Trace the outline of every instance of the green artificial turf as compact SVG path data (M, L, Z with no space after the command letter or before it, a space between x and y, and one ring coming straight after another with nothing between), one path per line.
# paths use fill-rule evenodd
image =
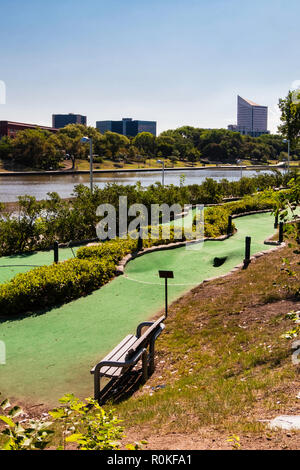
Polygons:
M9 256L5 257L0 257L0 284L10 280L19 273L23 273L40 266L53 264L54 260L54 253L53 249L48 251L42 251ZM59 248L59 260L62 261L73 257L73 254L71 248ZM79 247L74 247L73 250L75 254Z
M263 244L264 240L274 232L274 217L267 213L239 218L235 220L238 231L234 236L224 241L206 241L191 251L185 247L150 253L135 259L127 265L124 276L118 277L97 291L88 296L35 316L0 323L0 340L5 341L7 353L6 365L0 365L0 389L2 395L33 403L41 403L54 405L59 397L66 393L72 393L81 397L93 395L93 379L89 372L91 367L97 362L127 334L135 331L139 322L144 321L158 312L164 305L164 283L158 277L158 269L169 269L174 270L175 279L169 281L169 298L171 302L205 279L229 272L232 268L243 261L244 255L245 236L252 236L252 254L271 247ZM225 263L218 267L213 267L214 257L227 257Z

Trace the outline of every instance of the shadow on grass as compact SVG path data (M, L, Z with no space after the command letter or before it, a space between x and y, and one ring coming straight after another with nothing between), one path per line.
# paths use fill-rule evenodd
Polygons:
M74 301L87 297L95 292L95 290L91 292L90 292L83 296L65 301L65 302L58 303L54 305L40 309L34 312L30 312L18 315L0 315L0 325L8 322L12 322L21 321L27 318L32 318L39 317L46 314L51 312L51 311L59 308Z
M112 404L116 404L126 400L132 396L143 384L144 386L142 370L138 369L136 370L132 370L128 372L119 378L111 380L106 386L104 392L101 396L99 401L102 406L107 403Z

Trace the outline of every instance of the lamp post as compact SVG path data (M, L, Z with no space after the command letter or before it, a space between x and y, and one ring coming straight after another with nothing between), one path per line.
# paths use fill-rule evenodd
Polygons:
M90 147L90 188L92 194L93 192L93 143L92 138L87 137L83 137L81 140L82 143L88 143L89 141Z
M157 163L162 164L163 168L162 166L163 169L162 178L162 185L164 188L165 180L165 161L159 160L157 160Z
M240 166L241 170L241 179L243 176L243 171L242 164L242 160L238 159L237 162L238 165L242 165Z
M287 171L289 174L290 168L290 140L288 139L284 139L283 142L288 144L288 164Z
M165 318L169 317L168 316L168 279L173 279L174 277L174 272L172 271L159 271L159 277L163 279L165 279Z

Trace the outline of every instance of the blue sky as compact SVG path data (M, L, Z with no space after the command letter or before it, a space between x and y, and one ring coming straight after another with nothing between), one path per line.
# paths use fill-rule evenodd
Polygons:
M299 0L253 0L246 2L239 0L61 0L0 0L0 80L5 80L7 91L6 105L0 105L0 120L11 120L51 125L51 114L72 112L87 115L89 125L95 125L96 120L117 119L124 117L158 121L158 131L189 125L201 127L224 127L236 121L236 94L269 106L269 127L274 133L279 121L278 98L286 95L293 82L300 79L299 60L300 30L299 26L300 8Z

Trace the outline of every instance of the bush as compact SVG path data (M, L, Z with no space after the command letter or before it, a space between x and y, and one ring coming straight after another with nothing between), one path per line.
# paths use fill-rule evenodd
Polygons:
M108 184L105 188L94 187L93 195L85 185L77 185L74 190L73 199L68 201L62 200L57 193L48 193L48 200L38 202L33 196L19 197L19 210L11 214L4 214L0 221L0 256L4 256L36 250L47 249L57 240L61 243L96 238L96 226L100 219L96 215L97 208L100 204L111 203L116 209L118 218L119 196L127 196L129 206L135 203L143 203L149 211L152 204L160 204L165 203L169 205L178 204L182 207L186 204L209 204L221 202L222 198L233 196L241 196L272 187L279 187L286 184L293 175L282 175L278 172L272 174L263 174L253 178L244 178L236 182L230 182L224 178L220 183L208 178L200 185L163 186L158 183L142 189L141 184L129 185Z
M115 265L128 254L137 251L139 247L138 239L132 239L132 234L125 239L116 239L100 243L94 246L80 248L77 253L77 258L66 261L62 263L37 268L22 274L18 274L14 279L0 286L0 311L7 315L17 315L22 313L35 311L70 301L83 296L99 288L110 280L115 274ZM271 196L260 195L253 197L246 197L241 201L226 204L222 206L206 208L205 215L204 236L214 238L227 234L228 226L228 215L233 214L274 207L274 201ZM160 226L158 227L146 227L147 237L141 241L144 248L163 244L167 245L179 239L183 241L193 238L190 229L179 238L172 227ZM164 233L164 228L168 229L169 233Z
M214 238L227 234L228 228L228 217L231 213L223 207L212 207L205 210L205 214L204 231L205 237Z
M239 214L247 212L262 210L269 209L274 209L276 206L275 202L274 197L263 194L258 194L251 196L245 196L242 200L225 204L223 207L228 210L230 214Z
M133 240L129 238L124 240L119 238L109 241L103 242L94 246L80 248L77 252L77 258L82 259L98 258L102 259L104 258L114 263L116 263L126 256L128 254L136 250L137 248L137 240Z

